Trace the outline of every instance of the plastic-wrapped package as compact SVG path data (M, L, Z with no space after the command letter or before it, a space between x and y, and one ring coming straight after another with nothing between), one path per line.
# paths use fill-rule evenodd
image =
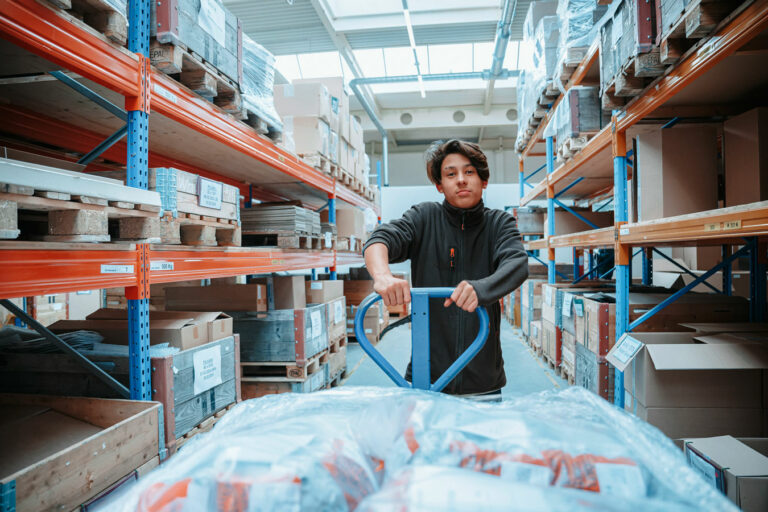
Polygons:
M286 116L282 118L283 126L282 139L280 143L281 147L292 153L296 153L296 145L294 137L293 116Z
M283 131L283 123L275 108L273 92L274 85L275 59L272 54L245 34L242 36L243 56L241 90L244 107L266 122L277 131Z
M495 404L480 404L441 394L395 388L339 388L321 393L275 395L241 403L221 419L211 432L196 436L171 459L104 505L106 511L186 512L192 510L489 510L514 508L518 510L737 510L728 500L687 465L683 453L658 430L582 388L573 387L558 393L545 392Z
M580 146L586 143L589 137L601 130L608 118L602 111L598 87L576 86L570 88L563 96L544 132L544 137L555 136L557 141L558 150L567 143Z
M557 14L561 21L559 37L559 45L561 49L566 48L589 47L596 36L595 26L607 9L607 5L598 5L596 0L560 0L558 5Z
M534 83L541 81L545 82L552 79L554 72L557 59L557 52L558 46L560 21L557 16L545 16L539 22L536 28L535 37L535 43L533 57L534 69Z

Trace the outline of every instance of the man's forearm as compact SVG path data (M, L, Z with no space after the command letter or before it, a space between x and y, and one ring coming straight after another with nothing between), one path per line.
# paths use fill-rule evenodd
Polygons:
M368 271L375 280L382 277L391 276L391 272L389 266L389 254L388 247L382 243L374 243L365 250L364 257L366 266Z

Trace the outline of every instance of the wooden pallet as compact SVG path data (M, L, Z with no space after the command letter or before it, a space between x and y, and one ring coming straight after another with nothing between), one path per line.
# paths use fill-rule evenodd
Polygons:
M350 188L354 188L354 183L356 179L353 175L342 169L341 171L341 175L338 181L344 185Z
M575 136L566 138L557 148L557 155L559 163L569 160L584 148L592 137L599 132L582 132Z
M692 0L685 8L676 19L665 22L661 29L661 34L658 38L660 53L660 63L665 66L674 65L686 52L692 46L699 40L711 34L722 20L726 18L742 4L742 0Z
M337 244L338 250L343 251L347 251L359 253L362 252L363 241L356 238L353 243L350 237L337 237Z
M219 218L179 212L175 218L169 212L163 216L160 223L160 228L162 243L173 245L207 246L238 247L242 245L242 231L237 220Z
M128 26L127 13L121 13L116 11L112 5L102 0L48 0L49 3L60 9L64 10L74 17L81 20L86 24L104 35L119 46L125 46L128 38Z
M335 177L335 173L340 169L334 164L332 164L329 158L319 153L311 153L309 154L299 154L299 156L306 164L311 166L332 177Z
M318 371L310 375L303 381L298 381L283 377L243 377L241 383L242 390L241 391L244 399L251 399L273 394L278 394L291 392L300 393L309 393L321 390L327 386L327 378L328 362L320 364Z
M38 240L64 242L99 242L122 241L157 243L161 240L160 235L159 206L110 201L103 199L28 188L0 185L0 190L11 190L17 193L0 192L0 238L8 239Z
M569 82L572 75L584 59L589 51L589 47L569 47L565 49L565 55L559 63L559 68L556 70L554 75L556 80L557 80L564 86Z
M246 124L250 126L259 134L267 137L276 143L282 142L283 138L283 134L282 127L276 126L262 116L261 113L250 109L246 106L244 106L238 117Z
M245 246L271 246L285 248L320 250L324 248L325 244L325 239L323 236L281 232L249 231L244 231L242 237L242 244Z
M330 389L335 388L341 386L345 377L346 371L346 367L339 371L336 375L330 377L330 379L326 389Z
M199 55L183 46L171 43L163 44L155 40L150 43L150 58L151 64L205 99L211 102L226 112L241 118L243 117L243 102L237 84L207 62Z
M622 108L629 99L639 96L655 78L663 74L666 68L661 62L659 47L654 47L649 52L637 55L629 59L616 74L601 93L602 110L611 110Z
M301 382L306 380L312 375L319 371L322 364L327 362L329 355L329 350L327 349L309 359L305 365L298 365L294 362L241 362L242 373L243 377L285 377L286 380Z
M346 333L339 336L335 339L329 342L329 353L331 354L338 353L341 348L347 346L348 342Z
M185 444L192 440L197 435L210 431L221 418L228 412L238 404L233 403L225 408L217 412L212 416L205 419L198 425L181 437L176 440L175 447L175 453Z

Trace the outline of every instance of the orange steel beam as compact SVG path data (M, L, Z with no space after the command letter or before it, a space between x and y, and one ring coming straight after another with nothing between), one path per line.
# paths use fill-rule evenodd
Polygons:
M581 84L590 68L593 66L599 55L599 49L598 40L595 40L589 49L585 57L573 73L567 85L567 89L573 86Z
M692 214L643 223L621 225L618 236L619 243L633 246L670 244L700 241L716 241L720 240L730 243L743 244L741 237L755 236L768 238L768 202L764 202Z
M100 245L98 249L72 249L70 244L61 244L62 250L52 249L59 244L45 244L46 249L38 249L42 244L19 242L5 242L0 245L2 252L3 277L0 281L0 298L10 298L33 295L73 292L81 290L100 289L110 287L129 287L138 285L137 260L136 246L127 244L118 249L111 246Z
M527 250L541 250L549 248L548 241L548 237L543 237L537 240L525 241L524 245Z
M549 246L558 248L575 247L592 248L609 247L613 246L615 239L615 227L606 228L551 237L549 239Z
M150 270L150 283L163 283L197 279L266 273L314 268L331 267L334 262L333 252L311 251L248 248L244 249L225 250L213 248L212 250L171 250L152 248L151 261L156 263L163 262L172 264L174 270Z
M717 64L765 30L768 26L768 0L757 0L713 35L709 40L676 66L668 75L664 76L654 85L626 108L626 114L618 120L617 129L623 131L641 120Z
M355 252L341 251L337 251L335 254L335 266L360 265L364 264L364 260L361 254Z
M379 217L380 213L380 207L358 195L336 181L335 186L335 197L353 205L365 208L371 208Z

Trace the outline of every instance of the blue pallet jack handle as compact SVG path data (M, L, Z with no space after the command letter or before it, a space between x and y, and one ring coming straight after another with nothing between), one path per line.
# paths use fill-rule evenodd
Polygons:
M489 331L489 318L486 309L480 306L475 310L480 318L480 330L474 341L446 371L432 385L429 354L429 298L449 298L453 292L453 288L439 288L419 288L411 289L412 349L412 376L413 384L407 382L370 342L365 335L364 320L367 310L383 297L374 293L365 298L359 307L355 316L354 329L357 340L361 347L398 387L428 390L439 392L475 357L485 344Z

